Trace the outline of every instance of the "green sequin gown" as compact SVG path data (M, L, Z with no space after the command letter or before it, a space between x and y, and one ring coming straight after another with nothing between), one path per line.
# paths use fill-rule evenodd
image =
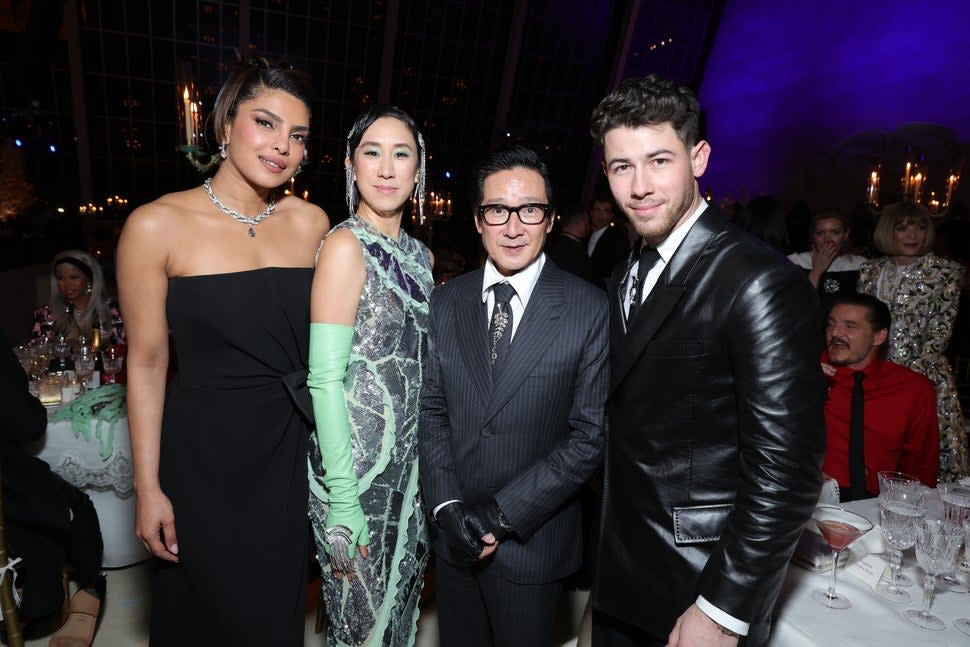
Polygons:
M427 532L418 486L417 441L422 365L428 317L428 300L433 284L428 249L402 230L398 241L384 236L356 215L333 229L347 228L357 237L364 251L366 278L357 314L349 364L344 384L356 473L359 479L361 504L369 525L369 558L356 560L357 576L351 581L335 579L323 548L328 506L310 493L309 510L322 570L322 592L329 620L327 646L375 646L402 647L414 644L419 600L428 553ZM315 433L311 435L309 459L311 487L322 492L321 459Z

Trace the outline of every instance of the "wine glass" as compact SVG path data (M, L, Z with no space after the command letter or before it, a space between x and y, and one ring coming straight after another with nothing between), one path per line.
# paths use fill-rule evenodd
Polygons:
M963 522L965 557L965 561L970 559L970 517L966 517ZM970 618L959 618L954 621L954 627L965 634L970 635Z
M945 623L929 611L937 576L952 565L962 540L962 530L944 520L930 519L921 519L916 522L916 553L918 561L925 573L924 586L924 604L922 609L909 609L904 612L906 619L923 628L935 630L945 629Z
M970 516L970 487L956 483L939 483L938 488L941 516L944 520L958 528L962 526L963 521ZM940 587L945 590L961 593L970 592L970 587L965 584L952 573L948 571L940 576ZM964 569L965 560L958 567Z
M833 549L834 555L831 585L826 589L816 589L812 591L811 598L820 604L832 609L848 609L853 605L845 596L836 592L838 560L842 551L871 529L874 525L863 517L837 506L821 504L817 506L812 516L824 540Z
M899 603L907 603L912 601L912 596L897 585L901 564L902 550L912 547L915 543L915 522L925 514L922 507L902 501L893 499L891 493L880 494L880 514L882 535L891 549L890 580L887 585L881 581L874 589L875 593L882 598Z
M915 506L921 510L925 510L924 498L929 489L919 481L917 477L899 471L880 471L878 475L880 504L885 501L902 503ZM890 586L901 587L910 587L914 584L913 580L901 572L903 559L901 549L896 549L889 541L892 561L895 565L895 584ZM912 539L905 548L911 547L916 539ZM897 596L898 601L905 602L901 596Z
M87 352L80 352L75 359L75 372L81 383L81 392L84 393L89 390L89 385L94 375L96 365L94 356Z
M108 346L102 349L103 372L106 376L105 383L110 384L116 383L116 377L123 367L124 359L124 355L122 349L117 346Z

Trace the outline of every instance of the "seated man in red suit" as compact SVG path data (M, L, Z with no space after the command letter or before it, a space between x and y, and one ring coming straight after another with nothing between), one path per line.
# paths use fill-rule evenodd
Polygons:
M821 359L827 365L829 388L825 409L827 445L822 471L838 481L844 501L874 496L878 491L878 471L901 471L917 477L927 486L936 487L939 448L938 425L934 387L927 377L880 357L885 349L891 321L890 311L884 303L869 295L853 294L837 298L828 317L826 331L826 350ZM853 407L856 391L861 391L863 406ZM852 435L858 429L858 442Z

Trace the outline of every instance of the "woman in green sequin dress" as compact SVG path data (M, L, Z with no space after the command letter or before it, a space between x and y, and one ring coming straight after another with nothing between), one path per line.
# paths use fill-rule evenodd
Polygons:
M309 509L322 570L322 593L329 619L327 646L405 646L414 644L419 599L428 552L426 527L418 488L417 449L418 406L429 297L433 284L429 249L401 229L402 213L413 195L423 196L424 143L412 118L392 106L374 106L358 119L348 137L347 160L348 205L353 215L331 231L322 244L314 278L311 302L310 387L317 427L309 453L310 483Z

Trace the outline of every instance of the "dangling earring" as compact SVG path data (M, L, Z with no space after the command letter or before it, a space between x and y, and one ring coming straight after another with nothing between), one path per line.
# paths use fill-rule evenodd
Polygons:
M423 225L425 220L424 211L426 172L426 157L425 146L422 134L418 131L417 141L420 151L420 156L418 176L415 188L416 196L418 200L419 214L419 224Z
M92 293L92 285L89 283L86 288L85 291L87 295L93 294Z
M356 177L351 164L348 164L345 168L345 180L346 200L350 215L354 214L357 206L357 191L355 182ZM350 155L349 138L348 140L346 156L349 161Z
M227 152L228 144L226 141L222 141L219 145L219 152L220 156L223 160L228 158L228 154Z

